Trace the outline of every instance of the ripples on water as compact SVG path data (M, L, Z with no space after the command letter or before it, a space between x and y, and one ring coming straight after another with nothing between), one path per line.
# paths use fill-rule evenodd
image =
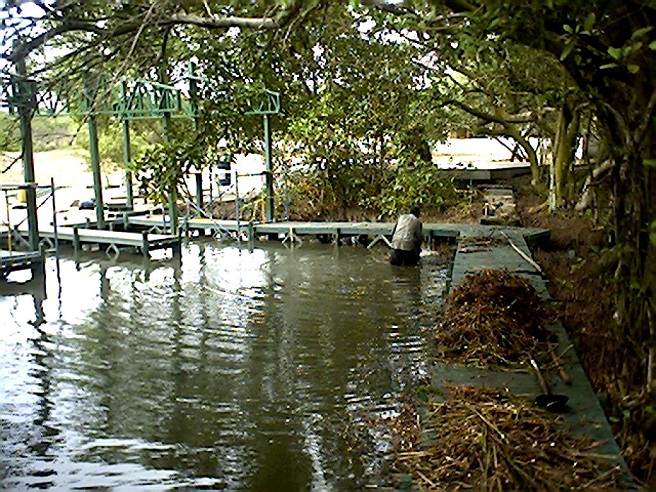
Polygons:
M209 242L191 244L184 252L181 268L173 262L154 263L147 271L137 263L102 264L100 257L80 264L62 260L61 289L49 261L45 290L33 285L29 293L0 295L0 487L17 490L33 488L139 490L185 489L314 490L351 490L385 481L381 458L390 448L383 435L370 432L371 446L354 446L352 433L366 418L394 415L406 385L424 375L428 349L426 329L433 321L433 307L440 299L446 280L445 268L426 257L421 268L389 267L382 252L306 244L293 250L274 243L250 252Z

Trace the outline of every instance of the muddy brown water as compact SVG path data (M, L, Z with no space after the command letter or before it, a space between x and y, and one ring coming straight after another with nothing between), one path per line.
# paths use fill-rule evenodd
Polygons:
M48 260L45 289L25 286L25 293L10 293L0 285L0 489L119 490L223 489L274 490L352 490L388 481L385 458L390 450L389 435L369 421L394 415L411 383L421 381L427 370L432 345L428 331L448 277L444 265L427 257L418 269L388 266L384 251L308 244L294 250L272 242L251 252L209 241L186 246L180 266L170 261L154 262L146 269L135 256L110 265L99 252L93 257L61 260L61 285L56 278L53 259Z

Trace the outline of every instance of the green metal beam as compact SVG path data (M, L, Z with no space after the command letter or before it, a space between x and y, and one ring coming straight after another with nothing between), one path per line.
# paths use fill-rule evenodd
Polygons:
M102 179L100 165L100 159L98 143L98 137L96 121L96 117L93 106L95 96L93 91L89 82L85 80L85 95L89 110L87 119L89 136L90 159L93 176L95 203L95 207L97 227L100 229L105 229L103 194L102 189Z
M264 133L265 155L265 177L266 199L266 222L274 222L274 195L273 176L272 153L272 144L270 122L270 114L264 114Z
M119 95L113 95L116 100L106 114L113 114L123 119L131 119L148 117L153 118L162 117L167 114L184 113L184 117L193 117L194 113L192 105L182 97L181 91L174 86L159 82L136 80Z
M178 230L177 190L175 186L169 191L168 202L168 208L171 234L177 234ZM171 112L166 111L162 115L162 122L164 141L169 143L170 139L170 132ZM168 74L165 66L161 66L159 71L160 83L166 81L168 77Z
M194 101L184 97L182 92L178 87L162 82L161 77L159 82L139 79L115 84L111 87L98 87L98 94L107 95L104 99L94 100L94 111L96 115L105 115L130 120L157 119L168 113L172 118L194 118L198 108ZM70 97L61 95L54 91L39 94L35 99L34 116L42 116L51 117L64 114L86 116L88 109L86 96ZM277 114L281 111L280 93L266 89L254 97L258 100L251 103L250 98L246 97L243 104L252 108L243 113L249 115ZM190 87L194 86L197 96L199 92L198 83L209 85L211 81L193 74L193 67L186 77ZM3 93L7 93L6 98L10 112L16 111L20 103L15 94L7 92L7 83L3 83ZM36 85L35 80L29 80L29 83Z
M256 108L244 113L248 115L265 115L278 114L281 109L280 93L266 89L260 96L262 98L259 102Z
M194 63L190 61L188 65L188 79L190 100L192 111L194 115L193 124L194 131L198 131L197 107L198 91L197 82L197 78L195 75L195 67ZM203 210L203 182L202 169L197 169L197 173L195 174L196 194L196 205L199 212Z
M134 210L134 202L132 182L132 174L129 169L129 167L131 160L131 145L130 138L129 121L125 117L122 121L123 151L125 170L124 178L126 189L126 196L127 206L129 210ZM126 83L123 81L121 84L121 93L124 98L127 93Z

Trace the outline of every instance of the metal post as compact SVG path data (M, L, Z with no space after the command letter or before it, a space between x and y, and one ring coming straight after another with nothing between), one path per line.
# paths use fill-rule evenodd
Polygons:
M170 191L168 199L169 225L171 234L176 235L178 230L178 221L177 198L177 189L175 184Z
M52 208L53 218L52 222L53 226L54 244L55 250L56 272L59 283L61 283L60 272L59 249L58 231L57 218L57 213L55 193L56 189L53 176L51 179L51 190Z
M214 203L213 194L214 191L213 186L214 176L212 168L211 168L210 172L209 187L209 207L210 213L213 217L213 207Z
M73 230L73 243L75 254L77 255L81 248L81 245L79 236L78 227L74 227Z
M27 79L27 72L25 58L20 58L16 63L16 70L18 78L15 90L17 90L18 108L20 119L20 126L22 142L22 154L24 173L24 182L29 185L25 188L28 224L29 243L31 251L38 251L39 247L39 237L38 222L36 200L35 178L31 118L33 114L35 95L32 86Z
M203 180L202 173L200 170L195 174L196 188L196 205L198 210L202 210L203 206Z
M96 221L98 229L104 229L105 225L104 214L104 206L102 188L102 179L100 167L100 163L97 128L94 111L94 101L93 92L88 79L85 80L86 96L88 106L87 110L87 114L89 137L90 157L93 176L95 203Z
M274 202L272 158L272 145L271 138L270 117L268 114L264 114L264 132L265 154L265 161L266 167L265 176L266 198L266 222L273 222L274 218Z
M147 231L143 231L142 234L142 253L144 257L144 259L148 260L150 256L149 247L148 235Z
M176 182L174 183L172 188L169 193L168 200L168 207L170 227L170 231L173 235L177 234L178 228L177 194ZM171 120L171 113L167 111L163 113L162 119L163 135L165 143L170 142L170 137L169 132ZM159 74L160 83L165 84L168 82L168 78L165 67L160 67Z
M124 178L126 189L126 194L127 206L129 210L133 210L134 206L134 200L132 182L132 173L129 169L129 165L131 161L130 132L129 131L129 121L126 114L122 114L123 153L125 168L125 174ZM127 85L124 80L121 84L121 91L122 103L126 105L127 97Z
M195 65L190 61L188 66L189 80L189 91L193 117L193 127L196 132L198 128L197 111L197 83L195 77ZM203 209L203 182L202 169L197 168L197 174L195 175L196 191L196 204L199 211Z
M248 236L249 250L252 252L254 245L255 236L254 225L252 221L249 221L248 228Z
M238 173L235 168L235 211L236 219L237 241L239 245L241 243L240 230L240 204L238 184Z
M8 192L5 190L4 192L7 221L8 237L7 235L8 249L9 253L11 253L13 249L12 246L12 233L11 222L10 209Z

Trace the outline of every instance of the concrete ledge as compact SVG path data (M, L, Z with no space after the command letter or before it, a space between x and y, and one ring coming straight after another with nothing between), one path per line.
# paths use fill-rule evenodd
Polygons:
M573 432L591 436L600 443L599 453L611 456L610 465L619 465L626 471L627 477L631 477L627 465L616 442L611 428L589 380L579 361L572 344L562 324L548 326L558 337L558 347L556 351L561 357L562 363L572 379L572 385L567 385L554 373L543 371L554 393L569 396L568 411L564 416L564 425L570 428ZM489 231L489 238L500 239L497 244L478 248L462 248L460 243L454 258L451 274L451 285L459 285L468 274L484 269L505 269L528 279L542 298L550 299L546 282L540 272L511 247L499 228ZM469 367L454 364L438 363L432 375L432 386L441 390L446 384L472 384L503 388L509 388L512 393L537 396L541 391L535 376L527 368L527 372L515 372ZM532 257L525 238L549 237L543 230L526 231L518 228L512 229L504 228L504 232L520 250ZM472 237L476 233L480 233L481 229L472 229L460 237Z

